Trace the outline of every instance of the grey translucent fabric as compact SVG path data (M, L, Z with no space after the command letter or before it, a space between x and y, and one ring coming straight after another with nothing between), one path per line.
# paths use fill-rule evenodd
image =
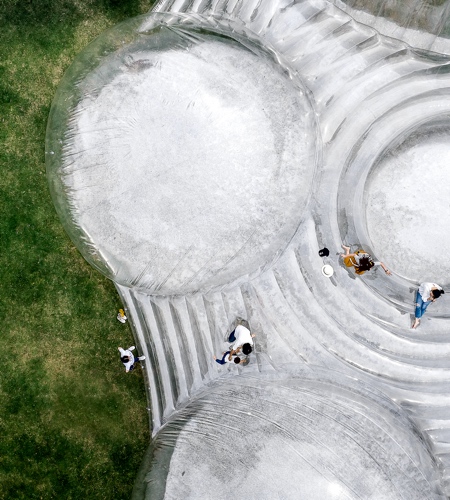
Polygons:
M259 271L278 256L297 230L298 220L308 198L315 169L316 149L315 117L301 84L269 49L265 48L241 27L234 27L154 15L132 20L103 35L88 47L65 76L56 96L49 122L48 141L49 158L48 166L53 196L60 215L76 245L87 260L115 282L159 294L188 292L206 286L213 287Z
M145 355L144 372L153 440L138 476L133 495L135 499L216 498L246 498L369 499L440 499L450 495L450 390L449 293L430 306L418 330L410 329L419 282L432 281L449 288L450 153L447 143L450 121L448 41L435 32L390 25L391 20L359 10L357 5L317 0L166 0L158 3L153 13L126 22L105 33L79 56L61 83L50 114L46 151L50 186L61 220L85 259L115 282L131 323L139 351ZM219 366L214 359L228 349L228 334L241 322L257 335L249 366ZM341 244L367 250L393 273L391 277L379 267L359 277L343 264ZM322 275L323 265L333 266L332 277ZM317 253L325 246L331 251L325 258Z
M415 47L441 53L449 54L450 50L449 40L450 36L450 0L333 0L334 5L339 7L349 14L356 20L374 28L384 35L405 41Z
M450 38L450 2L447 0L339 0L336 5L345 5L357 10L367 12L378 18L391 21L401 27L424 32L438 37Z
M427 448L414 432L414 428L404 412L383 395L337 373L306 370L300 371L294 375L262 374L258 377L243 377L228 379L226 384L216 383L203 395L185 409L181 409L156 437L146 458L146 474L138 478L134 494L136 498L164 498L174 500L185 498L226 500L232 494L235 498L288 499L377 499L406 498L418 500L439 498L439 480Z

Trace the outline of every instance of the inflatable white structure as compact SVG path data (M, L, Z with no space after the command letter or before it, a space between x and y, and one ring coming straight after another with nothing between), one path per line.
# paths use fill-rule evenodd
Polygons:
M145 374L153 439L136 482L132 497L139 499L281 498L286 499L439 499L450 495L450 367L449 306L447 296L430 306L419 329L410 330L418 282L429 281L449 285L450 155L447 138L450 127L449 43L438 36L443 24L428 32L410 30L337 2L298 0L163 0L149 14L125 22L105 33L83 51L63 78L53 104L47 132L47 168L52 195L63 224L81 253L94 267L114 281L126 307L140 351L146 355ZM247 322L257 337L250 365L221 367L212 358L226 349L226 336L238 322ZM393 277L377 270L357 277L341 263L341 243L366 248L393 271ZM322 266L330 264L335 272L326 278ZM326 245L331 253L322 259L317 251Z

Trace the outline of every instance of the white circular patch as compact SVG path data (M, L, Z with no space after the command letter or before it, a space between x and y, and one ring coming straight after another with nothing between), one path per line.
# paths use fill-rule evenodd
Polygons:
M236 42L205 34L198 42L155 49L140 44L107 57L86 80L87 91L73 113L68 134L70 140L63 159L64 182L73 216L97 254L108 264L114 281L158 293L174 293L219 285L256 271L275 258L295 233L309 193L314 169L315 142L312 111L301 91L269 56L255 53Z
M443 133L417 135L391 153L377 166L366 187L367 197L367 205L366 210L369 235L373 243L376 256L384 261L388 267L403 276L420 281L447 282L450 274L450 259L447 258L450 246L450 232L447 224L450 219L450 151L448 144L448 135Z

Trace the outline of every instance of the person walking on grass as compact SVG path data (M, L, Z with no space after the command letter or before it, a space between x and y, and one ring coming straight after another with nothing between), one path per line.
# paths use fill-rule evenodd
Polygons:
M126 372L132 371L134 368L134 364L144 360L146 359L144 355L139 357L133 355L132 351L135 350L135 346L132 346L125 350L119 346L118 349L120 353L121 358L120 359L123 364L124 364Z
M420 285L416 295L415 314L415 319L413 323L411 328L415 329L419 326L421 318L430 304L436 301L441 295L445 293L443 289L438 285L434 283L429 282L425 282Z
M353 267L356 274L361 275L370 270L376 266L381 266L387 275L391 275L391 273L384 263L380 261L373 261L372 256L368 253L361 249L358 250L354 253L350 253L350 247L343 245L341 247L345 250L345 254L340 254L344 261L345 267Z
M235 355L242 351L244 355L248 355L252 352L253 340L256 334L251 334L249 329L242 325L238 325L231 333L228 340L233 343L230 348L231 355Z

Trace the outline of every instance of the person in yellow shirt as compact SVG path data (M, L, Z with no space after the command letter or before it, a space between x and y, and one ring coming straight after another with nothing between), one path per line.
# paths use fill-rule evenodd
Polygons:
M340 254L344 261L345 267L353 267L356 274L361 275L370 270L376 266L381 266L387 275L391 275L391 273L384 263L380 261L374 261L369 253L365 252L364 250L360 249L353 253L350 253L350 247L342 245L342 247L345 251L345 254Z

